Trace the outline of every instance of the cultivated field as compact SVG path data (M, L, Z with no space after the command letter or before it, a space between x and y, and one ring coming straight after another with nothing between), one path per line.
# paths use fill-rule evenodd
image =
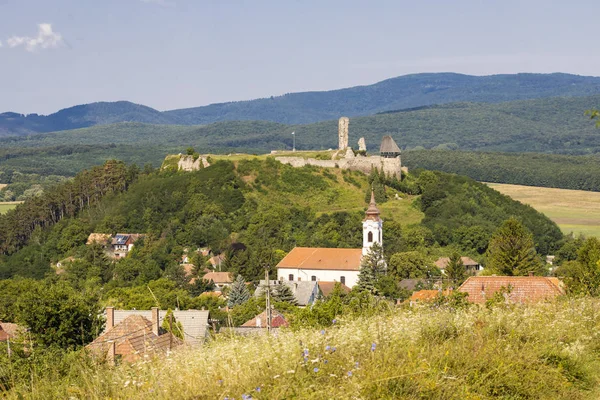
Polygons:
M489 186L510 197L523 203L530 205L537 210L543 213L556 222L564 233L582 234L600 237L600 192L595 192L550 188L534 187L517 185L488 183Z
M22 202L0 202L0 214L3 214L10 210L14 208L19 204Z

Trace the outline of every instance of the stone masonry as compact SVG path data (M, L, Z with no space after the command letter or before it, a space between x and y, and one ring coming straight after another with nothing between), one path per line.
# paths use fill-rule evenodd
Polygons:
M340 150L344 150L348 147L349 131L349 118L347 117L341 117L338 122L338 127L339 145L338 149Z

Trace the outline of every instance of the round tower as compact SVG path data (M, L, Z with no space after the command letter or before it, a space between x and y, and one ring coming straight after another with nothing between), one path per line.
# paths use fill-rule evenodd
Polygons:
M365 256L369 251L371 247L374 243L378 243L382 248L383 246L382 238L383 232L382 225L383 221L380 217L380 212L376 204L373 190L372 189L370 204L365 214L365 218L363 221L363 244L362 255Z

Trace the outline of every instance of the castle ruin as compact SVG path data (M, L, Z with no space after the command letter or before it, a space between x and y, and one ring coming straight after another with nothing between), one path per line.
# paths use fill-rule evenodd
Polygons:
M320 160L312 158L293 157L282 156L275 158L282 163L288 164L294 167L302 167L306 165L310 165L327 168L337 168L360 171L368 175L374 168L381 170L387 175L401 177L402 170L407 171L406 168L402 168L401 164L400 149L391 136L383 136L380 148L380 154L376 156L366 156L360 153L355 155L354 151L348 146L349 138L349 118L343 117L338 120L338 151L335 152L331 160ZM359 139L359 150L366 150L366 144L364 138Z

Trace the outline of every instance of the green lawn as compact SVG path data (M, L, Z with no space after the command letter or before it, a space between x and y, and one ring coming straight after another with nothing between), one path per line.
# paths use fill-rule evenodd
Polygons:
M489 186L510 197L523 203L530 205L537 210L543 213L559 225L563 233L583 234L587 236L600 236L600 192L595 192L561 189L490 183Z
M3 214L12 209L16 207L21 202L0 202L0 214Z

